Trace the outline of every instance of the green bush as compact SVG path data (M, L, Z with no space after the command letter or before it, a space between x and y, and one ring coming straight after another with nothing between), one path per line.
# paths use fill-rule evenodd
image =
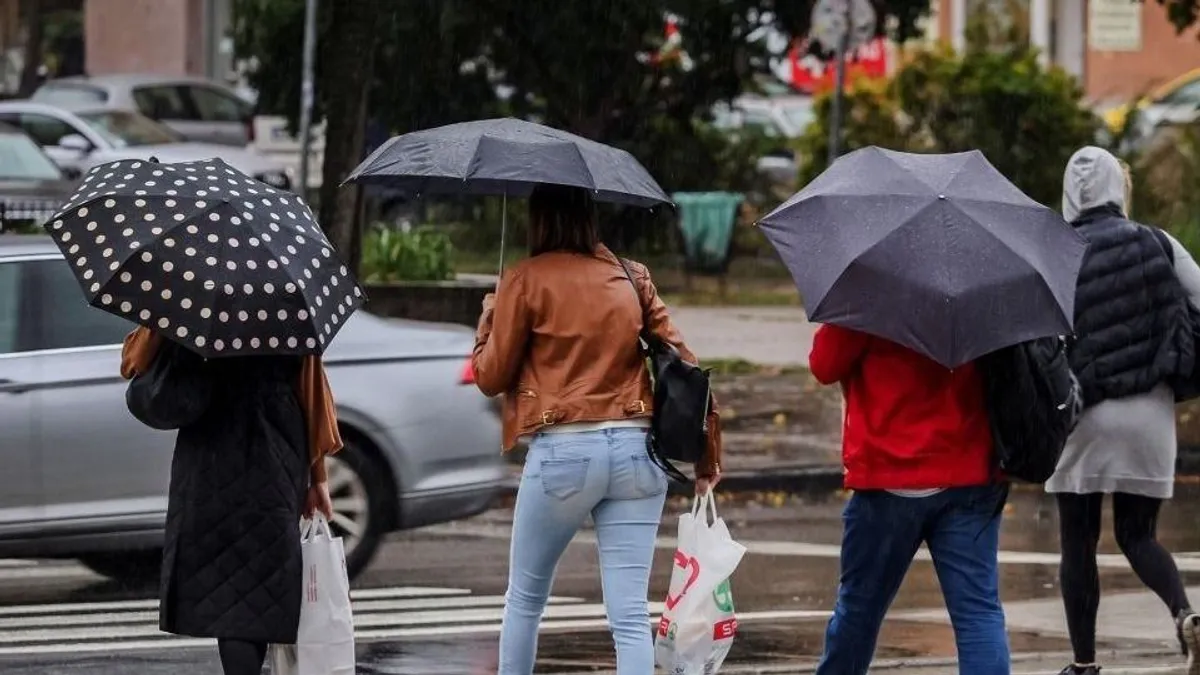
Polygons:
M448 235L441 230L425 227L404 231L390 227L374 226L366 234L363 241L361 275L367 283L386 283L402 281L441 281L454 279L453 260L454 250Z
M1128 158L1133 168L1133 196L1130 216L1138 221L1168 229L1195 255L1200 255L1200 130L1193 126L1163 127L1140 155Z
M1036 50L1015 44L1005 49L975 47L960 55L945 47L918 52L883 86L857 87L846 96L845 149L852 150L869 144L916 152L955 152L978 149L1013 182L1033 198L1051 206L1060 202L1062 173L1071 154L1083 145L1094 144L1100 121L1082 102L1083 92L1077 80L1058 67L1044 68L1038 63ZM801 141L804 159L800 179L806 182L825 169L830 105L826 99L817 103L818 118Z

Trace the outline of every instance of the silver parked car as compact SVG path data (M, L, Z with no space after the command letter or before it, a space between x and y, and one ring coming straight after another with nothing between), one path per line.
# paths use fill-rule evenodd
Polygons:
M254 109L252 104L221 84L201 78L142 74L117 74L100 76L63 78L47 81L33 93L32 100L70 108L81 107L109 107L135 110L170 127L188 140L244 147L254 140Z
M79 107L69 108L26 101L2 101L0 105L0 121L23 129L63 169L85 171L95 165L123 159L148 159L154 157L163 162L179 162L201 160L219 157L242 172L279 189L292 189L292 180L287 169L279 162L251 150L216 144L187 141L173 130L132 110L107 107Z
M130 581L155 577L165 521L167 486L175 434L155 431L139 424L125 409L125 384L118 375L121 342L131 324L87 305L74 278L51 239L41 236L0 236L0 467L0 557L74 557L101 574ZM325 357L346 448L327 462L337 530L345 540L349 573L361 572L387 532L468 517L488 508L507 475L500 453L499 421L491 401L475 388L468 361L474 334L465 327L385 319L360 311L347 324Z
M29 225L37 226L58 210L62 203L70 197L78 181L69 179L35 143L19 129L0 122L0 232Z

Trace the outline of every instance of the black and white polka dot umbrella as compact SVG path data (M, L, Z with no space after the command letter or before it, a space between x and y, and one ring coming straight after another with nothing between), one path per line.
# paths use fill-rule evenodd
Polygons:
M171 164L124 160L97 166L88 173L77 192L45 226L65 255L90 304L150 328L207 357L276 354L320 354L365 298L351 272L343 265L302 199L254 180L219 159Z

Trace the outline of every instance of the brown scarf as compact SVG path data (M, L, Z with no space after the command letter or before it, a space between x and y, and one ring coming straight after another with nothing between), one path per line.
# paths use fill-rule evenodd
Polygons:
M344 447L337 424L337 417L332 394L320 356L311 355L304 358L296 393L306 417L311 459L311 475L314 482L323 482L327 479L323 459ZM122 352L121 377L130 379L149 368L163 340L161 336L144 327L138 327L125 338Z

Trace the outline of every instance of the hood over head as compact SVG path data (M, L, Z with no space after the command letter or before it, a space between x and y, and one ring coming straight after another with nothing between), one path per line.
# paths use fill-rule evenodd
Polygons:
M1063 216L1069 223L1075 221L1080 214L1091 209L1112 204L1123 213L1127 212L1125 171L1118 159L1106 150L1093 146L1084 146L1070 158L1064 173L1062 206Z

